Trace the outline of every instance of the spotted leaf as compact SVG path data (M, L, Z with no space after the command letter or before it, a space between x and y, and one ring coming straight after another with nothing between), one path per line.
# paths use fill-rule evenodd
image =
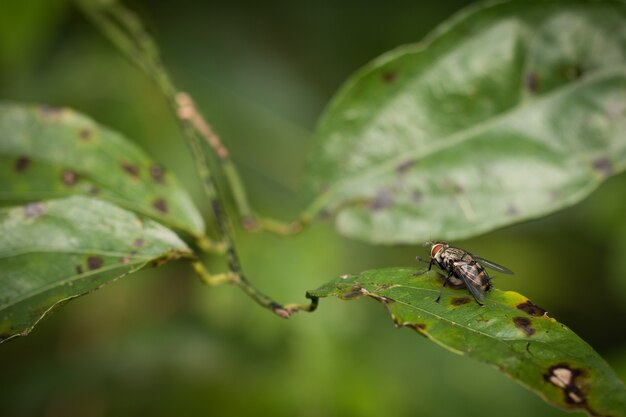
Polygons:
M355 275L345 275L307 294L314 298L333 296L346 300L364 297L375 299L386 307L396 326L410 328L454 353L466 355L496 367L549 402L565 409L585 411L590 415L605 416L626 416L626 388L606 362L586 343L567 327L548 315L546 311L518 293L493 290L486 294L483 308L477 304L466 289L445 289L440 302L436 302L443 280L437 273L428 273L412 268L389 268L368 271Z
M626 159L626 4L618 1L548 0L489 4L472 7L441 26L422 43L405 46L381 56L357 72L346 82L323 114L317 130L308 171L309 195L315 199L309 210L310 216L336 214L336 227L345 235L377 243L408 243L437 238L452 239L472 236L495 228L550 213L580 201L608 177L624 170Z
M71 194L93 195L154 218L165 224L185 231L197 237L202 237L205 229L203 220L186 192L171 173L148 157L144 152L120 134L98 124L85 116L66 108L54 108L47 106L32 106L10 103L0 103L0 200L15 201L27 201L64 196Z
M0 342L29 333L36 324L49 312L62 303L97 289L107 283L150 264L156 265L168 260L191 256L190 250L174 232L149 219L143 220L133 213L98 199L80 196L75 196L62 199L32 203L22 206L0 209Z

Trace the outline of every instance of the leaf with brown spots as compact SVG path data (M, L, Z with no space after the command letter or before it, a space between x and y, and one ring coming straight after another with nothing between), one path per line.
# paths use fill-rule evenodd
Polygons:
M205 226L202 218L185 190L171 173L155 162L139 148L120 134L97 124L88 118L69 109L57 109L0 102L0 200L11 201L25 201L74 195L93 195L96 189L99 197L153 218L164 224L187 232L199 238L204 236Z
M376 243L416 243L435 238L449 240L468 237L531 218L543 216L580 201L611 176L626 169L626 52L626 3L619 1L551 0L530 0L521 2L494 2L473 6L443 24L423 42L398 48L381 56L352 76L329 104L318 125L307 174L308 190L312 202L306 213L312 218L322 211L334 214L337 229L347 236Z
M135 214L101 200L79 196L28 204L24 206L0 209L0 331L5 341L14 337L28 334L41 318L61 303L95 290L109 282L139 269L158 260L159 264L169 260L191 256L190 250L174 232L151 220L140 220Z
M463 354L496 367L552 404L565 409L585 411L591 415L606 416L623 416L626 409L626 388L606 362L586 343L567 327L547 315L545 311L520 294L509 291L492 290L486 294L483 308L470 300L465 289L445 289L440 303L435 302L443 283L437 273L410 268L388 268L363 272L355 275L344 275L307 294L311 298L334 296L344 300L371 298L382 304L390 314L395 326L410 328L454 353Z

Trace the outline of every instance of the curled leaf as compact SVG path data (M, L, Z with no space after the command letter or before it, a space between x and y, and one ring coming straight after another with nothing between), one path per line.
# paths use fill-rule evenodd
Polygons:
M567 327L549 316L545 310L516 292L493 290L486 295L483 308L479 306L465 289L446 289L440 303L435 302L443 282L436 273L425 273L413 268L388 268L367 271L354 275L345 275L307 294L312 298L333 296L346 300L368 297L377 300L387 308L396 326L410 328L452 352L464 354L496 367L552 404L570 410L581 410L596 416L624 416L626 409L626 388L606 362L586 343Z

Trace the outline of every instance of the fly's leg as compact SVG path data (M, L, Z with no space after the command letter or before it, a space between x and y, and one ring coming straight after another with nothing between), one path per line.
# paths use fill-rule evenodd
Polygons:
M431 259L428 270L426 270L419 272L413 274L413 276L420 276L431 270L431 269L433 262ZM416 260L417 262L421 263L425 263L427 262L420 257L418 256L417 255Z
M449 272L440 290L439 296L437 297L436 302L437 303L439 303L443 292L443 290L447 285L452 275L452 272Z

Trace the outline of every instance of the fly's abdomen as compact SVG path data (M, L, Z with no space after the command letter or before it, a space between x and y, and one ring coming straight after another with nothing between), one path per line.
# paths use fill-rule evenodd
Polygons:
M484 268L473 259L471 261L467 262L463 260L453 264L453 274L466 282L467 286L471 286L478 289L482 292L488 291L491 287L490 277Z
M489 276L487 272L481 266L481 271L479 275L479 282L483 292L486 292L490 290L492 286L490 277Z

